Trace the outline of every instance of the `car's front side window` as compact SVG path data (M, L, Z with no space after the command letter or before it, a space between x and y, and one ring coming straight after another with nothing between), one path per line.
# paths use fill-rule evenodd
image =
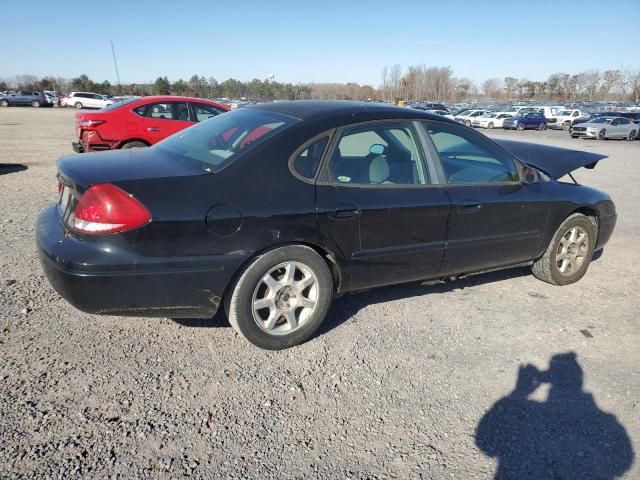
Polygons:
M428 183L428 177L424 168L424 162L418 146L419 142L410 123L381 123L371 125L352 127L344 130L331 156L329 163L329 173L332 182L337 184L360 185L416 185Z
M225 112L222 110L209 105L197 103L193 103L192 105L194 109L195 117L197 122L200 122L216 116Z
M519 181L519 176L515 161L503 150L479 134L451 124L425 122L424 124L438 154L444 175L446 184L477 184L510 183Z

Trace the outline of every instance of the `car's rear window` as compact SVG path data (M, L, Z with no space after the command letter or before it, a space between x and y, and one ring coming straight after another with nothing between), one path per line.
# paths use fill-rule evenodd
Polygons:
M139 100L141 98L137 97L132 97L134 98L130 98L122 100L115 100L114 103L109 105L102 108L101 111L111 111L122 107L132 103Z
M210 172L215 173L231 163L239 156L286 128L299 121L299 119L257 109L240 109L216 116L179 132L158 143L153 147L178 156L185 160L189 160L201 163L203 168Z

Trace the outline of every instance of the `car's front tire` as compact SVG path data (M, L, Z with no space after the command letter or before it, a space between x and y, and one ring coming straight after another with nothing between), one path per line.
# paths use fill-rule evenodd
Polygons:
M597 229L594 220L582 214L577 213L571 215L559 226L543 256L533 263L532 272L538 279L554 285L567 285L578 281L584 276L591 260L597 236Z
M7 107L9 106L9 102L6 100L0 100L0 106L3 107Z
M562 126L563 130L567 131L568 130L571 128L571 122L564 122Z
M251 343L261 348L272 350L285 349L302 343L310 338L325 319L333 298L333 279L328 266L324 259L311 248L301 245L290 245L270 250L258 256L247 266L233 286L225 302L229 322L236 331Z
M32 107L37 108L41 106L40 102L38 101L33 101L32 103Z
M494 124L493 122L489 122L487 126L488 129L492 129L494 128Z
M74 104L74 108L78 109L82 109L83 107L83 106L81 102L77 102Z
M632 141L636 139L637 134L635 130L632 130L629 134L627 138L628 141Z
M606 131L605 129L601 129L598 134L598 138L601 140L606 140Z
M525 130L525 125L523 123L519 123L517 126L517 130L521 131Z

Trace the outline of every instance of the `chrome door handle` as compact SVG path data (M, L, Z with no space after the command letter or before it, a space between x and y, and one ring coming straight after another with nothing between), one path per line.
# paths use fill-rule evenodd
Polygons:
M150 132L157 132L161 131L161 129L154 127L151 127L147 128L147 131Z

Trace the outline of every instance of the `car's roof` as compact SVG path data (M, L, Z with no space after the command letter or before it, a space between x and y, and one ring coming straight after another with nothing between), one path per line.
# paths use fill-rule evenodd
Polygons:
M191 102L196 102L223 107L228 109L228 107L223 104L219 102L213 101L206 99L193 97L179 96L163 95L161 96L146 96L138 97L135 102L140 104L144 104L154 102L186 101Z
M451 121L439 115L411 108L393 106L383 103L375 102L342 101L320 100L300 100L298 101L287 101L257 104L245 107L258 109L282 114L303 120L314 119L320 119L329 120L334 117L338 119L351 115L355 118L365 114L369 119L376 118L422 118L443 121Z

